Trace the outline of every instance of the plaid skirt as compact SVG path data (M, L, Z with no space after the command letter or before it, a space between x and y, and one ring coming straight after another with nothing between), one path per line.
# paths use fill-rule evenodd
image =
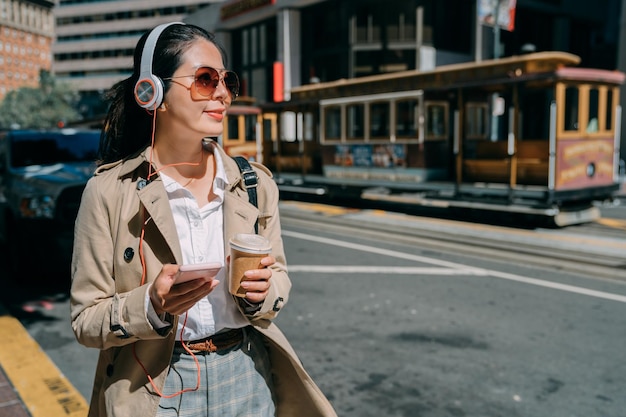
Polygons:
M172 357L170 369L162 392L164 396L160 401L156 417L274 417L275 413L269 356L261 335L249 326L244 331L243 342L239 345L226 350L210 353L197 353L192 356L181 347L176 347ZM170 398L165 397L196 386L200 375L199 389L181 393ZM199 368L193 356L198 360Z

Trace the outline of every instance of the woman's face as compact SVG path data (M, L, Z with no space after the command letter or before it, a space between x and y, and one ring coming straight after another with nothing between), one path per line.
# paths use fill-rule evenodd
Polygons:
M198 39L182 56L182 63L169 80L170 86L164 98L163 105L158 109L157 120L157 133L164 130L168 137L184 137L194 140L209 136L218 136L222 133L223 127L222 121L226 110L231 104L231 98L223 80L218 83L213 94L209 96L199 95L194 83L196 70L201 67L209 67L217 69L223 69L223 61L219 49L212 43L204 39Z

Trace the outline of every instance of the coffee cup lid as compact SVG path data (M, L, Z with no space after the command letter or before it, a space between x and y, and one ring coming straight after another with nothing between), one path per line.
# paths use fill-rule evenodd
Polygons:
M235 234L230 240L230 245L236 249L246 252L257 253L269 253L271 250L271 244L269 240L264 237L260 235L252 234Z

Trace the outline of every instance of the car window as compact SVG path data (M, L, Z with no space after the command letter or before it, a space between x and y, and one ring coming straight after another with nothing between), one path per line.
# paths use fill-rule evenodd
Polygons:
M34 165L47 165L59 163L65 163L87 161L95 161L99 144L100 133L96 131L82 132L78 131L73 133L50 132L16 132L11 135L11 167L22 167Z

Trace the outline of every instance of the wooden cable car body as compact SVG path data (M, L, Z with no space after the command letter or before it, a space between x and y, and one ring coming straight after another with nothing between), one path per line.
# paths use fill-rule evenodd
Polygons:
M291 101L263 106L259 115L264 161L277 175L277 181L284 190L297 188L301 192L350 193L361 198L401 202L409 204L517 212L550 216L560 225L592 220L598 213L593 202L611 199L620 186L618 176L621 110L619 103L619 87L625 80L622 72L577 67L580 58L565 52L541 52L495 60L441 66L429 71L407 71L307 85L291 89Z

